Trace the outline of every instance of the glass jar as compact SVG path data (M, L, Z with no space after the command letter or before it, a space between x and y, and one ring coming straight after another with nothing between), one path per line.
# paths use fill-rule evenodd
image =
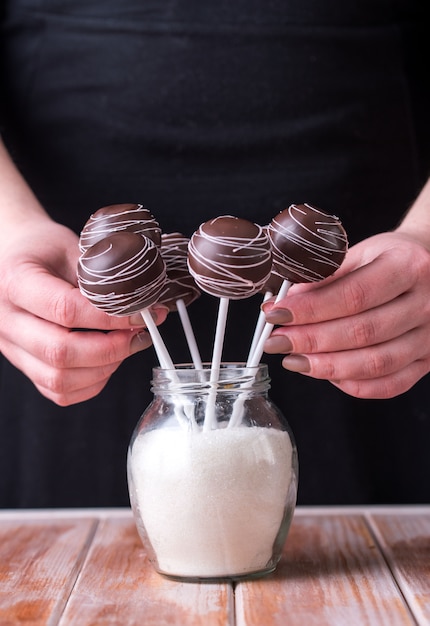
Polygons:
M178 580L197 580L242 579L272 572L279 560L296 504L298 472L297 451L292 434L284 417L268 397L269 379L267 365L250 368L241 364L222 364L216 376L209 369L197 370L191 365L176 366L176 370L154 369L152 387L154 398L137 425L130 443L127 466L130 500L138 531L155 568L159 573Z

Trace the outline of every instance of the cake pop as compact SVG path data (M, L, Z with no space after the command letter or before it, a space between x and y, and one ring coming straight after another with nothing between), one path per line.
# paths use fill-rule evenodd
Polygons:
M191 238L189 246L188 263L190 271L198 286L207 293L221 298L240 299L250 297L260 290L270 274L272 264L270 244L267 236L262 227L247 220L230 216L222 216L203 223Z
M193 235L189 243L188 263L191 273L199 287L209 294L220 297L212 360L210 381L213 390L208 399L203 429L208 430L216 427L215 413L216 393L216 384L221 361L226 324L229 300L246 298L258 292L267 280L272 267L272 262L270 242L263 228L247 220L230 216L221 216L204 223Z
M293 204L275 217L268 226L268 234L272 244L272 248L274 271L284 279L294 283L303 283L320 281L334 273L342 263L348 247L347 235L340 221L336 216L332 216L309 204Z
M126 203L124 204L115 204L106 206L99 209L93 214L89 218L81 231L79 243L80 251L83 252L96 243L107 236L115 232L130 231L145 235L150 239L158 246L161 244L161 230L158 223L148 209L141 204Z
M338 217L327 214L315 207L307 204L293 204L273 218L268 227L268 233L272 246L273 263L274 273L279 275L283 280L277 296L276 302L283 299L292 283L303 283L320 281L334 273L340 266L345 256L348 246L347 235ZM253 343L255 347L250 352L247 362L247 366L257 366L262 355L264 344L273 328L272 324L266 323L258 341Z
M124 231L114 233L97 242L82 254L78 263L78 284L81 292L94 306L111 315L127 316L135 312L140 312L150 334L161 365L164 369L174 370L174 365L148 308L156 302L163 288L166 277L166 270L164 262L154 242L145 236L132 232Z
M116 232L102 239L86 250L79 260L78 267L78 282L80 290L94 306L111 315L126 316L150 306L156 302L163 288L166 276L165 264L155 244L149 238L130 232Z

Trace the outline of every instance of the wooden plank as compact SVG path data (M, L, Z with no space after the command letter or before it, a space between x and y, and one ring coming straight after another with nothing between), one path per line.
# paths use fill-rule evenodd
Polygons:
M348 624L397 626L414 623L382 555L379 551L363 518L357 515L342 516L302 515L294 518L283 556L275 573L259 580L240 583L236 589L236 604L237 626L295 626L344 626Z
M128 518L112 519L101 521L86 561L61 621L61 626L83 625L104 626L111 624L123 626L160 626L176 624L183 626L229 626L234 624L234 606L232 586L225 584L201 584L174 582L163 577L155 572L141 543L133 521Z
M400 588L414 614L418 624L428 626L430 622L430 513L425 514L385 515L370 515L369 520Z
M55 520L45 519L0 519L0 626L16 626L20 624L30 624L34 626L44 626L57 623L76 579L96 527L96 521L92 519Z

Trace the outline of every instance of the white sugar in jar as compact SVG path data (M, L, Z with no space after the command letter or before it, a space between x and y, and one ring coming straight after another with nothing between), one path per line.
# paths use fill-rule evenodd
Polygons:
M196 370L189 366L179 367L173 372L155 368L153 380L154 400L145 412L135 430L130 445L128 459L128 475L130 498L138 530L156 570L167 576L183 580L241 579L269 573L275 569L286 538L296 503L298 468L297 453L293 437L285 419L268 397L269 381L266 364L251 369L238 364L222 364L216 384L210 383L210 369Z

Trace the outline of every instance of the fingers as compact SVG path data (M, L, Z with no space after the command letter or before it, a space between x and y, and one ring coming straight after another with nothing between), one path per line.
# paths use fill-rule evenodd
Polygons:
M421 297L418 301L416 294L406 293L392 301L381 306L358 315L307 325L289 325L275 329L265 345L265 351L269 353L293 353L302 354L356 349L366 346L383 343L427 322L429 315L429 306L427 300L421 302Z
M94 384L84 388L79 386L75 389L69 390L57 390L51 384L49 387L45 387L37 383L34 383L39 392L48 399L60 406L70 406L90 399L99 394L108 383L110 376ZM85 378L84 372L81 372L83 378Z
M95 395L102 389L121 362L131 354L149 347L152 343L140 313L122 317L110 316L94 307L80 292L77 286L76 267L78 256L78 238L72 231L48 219L39 224L33 223L30 229L19 231L19 240L2 255L0 266L1 289L0 294L0 350L9 361L31 379L41 393L58 404L65 405L83 401ZM154 303L150 310L156 324L163 323L169 308Z
M125 329L132 327L145 326L144 322L140 313L122 317L110 316L96 308L82 295L77 287L40 269L36 277L32 272L31 279L26 280L24 275L20 281L14 281L8 288L8 296L10 303L19 309L25 310L39 318L47 320L65 328L98 329L102 330ZM169 309L163 305L155 304L151 308L158 324L164 321Z
M97 394L106 384L112 374L124 359L136 352L148 348L152 343L148 332L143 328L144 322L140 314L122 318L111 317L99 311L84 298L76 287L54 276L47 275L42 271L30 281L23 280L20 287L13 288L7 306L3 308L0 332L0 349L9 361L29 377L43 395L62 406L84 401ZM157 324L165 320L168 310L164 305L153 305L151 312ZM37 290L28 286L37 283ZM41 272L44 280L39 280ZM28 287L22 289L24 282Z
M333 385L351 396L363 399L389 399L406 392L414 386L416 382L428 373L430 364L428 360L419 360L410 364L406 367L390 375L380 377L376 379L331 381Z
M349 350L326 353L291 355L284 357L283 366L294 371L301 371L317 378L332 380L377 378L394 372L405 367L414 361L427 356L428 348L423 340L426 332L422 329L415 329L393 340L376 345L356 350Z
M100 367L121 361L137 350L139 343L143 350L152 343L146 331L130 330L117 330L108 332L92 331L73 331L39 318L33 317L23 312L17 312L14 317L14 334L8 341L20 346L22 350L48 366L60 369L83 367ZM141 340L137 343L132 340L139 336Z
M389 398L404 392L428 371L430 363L429 349L427 343L428 329L420 328L408 332L393 340L376 345L356 350L350 350L327 353L293 355L285 357L282 363L283 367L291 371L301 372L314 378L324 379L332 381L335 385L354 396L364 398ZM414 379L414 375L419 377Z
M429 337L430 331L428 299L419 297L413 293L407 293L384 305L355 316L301 326L288 326L277 328L265 344L265 350L270 353L288 354L282 361L283 368L316 378L336 381L336 386L352 396L364 398L389 398L404 392L430 370L430 350Z
M2 348L10 362L28 377L44 396L61 406L65 406L88 399L100 391L105 385L120 363L114 363L100 367L78 368L60 369L43 363L32 355L24 351L18 346L3 344Z
M108 332L90 331L71 331L46 321L38 319L21 312L14 316L14 329L16 342L2 336L1 350L11 363L24 373L46 397L63 406L83 401L99 392L123 360L133 353L148 348L151 344L149 333L145 330L117 330Z
M391 233L385 233L363 242L349 251L347 258L337 275L319 284L291 289L288 296L278 303L268 302L264 306L267 322L282 325L275 329L265 345L266 352L285 354L283 368L316 378L327 379L348 394L363 398L389 398L404 392L430 370L430 252L420 244Z
M419 281L429 277L429 253L421 247L413 247L410 242L395 238L396 248L393 243L389 245L390 239L380 236L374 238L380 247L383 241L385 247L377 257L367 259L363 252L364 242L348 252L347 259L336 275L322 282L307 286L293 286L286 297L275 305L271 300L262 305L267 321L274 324L310 324L327 320L346 317L381 306L408 291ZM289 322L283 321L287 315Z
M372 289L368 284L366 268L359 268L350 274L324 285L324 288L317 288L296 294L292 293L276 304L268 302L263 305L267 321L274 324L285 323L284 320L287 314L292 324L309 324L341 317L346 317L386 303L401 294L409 285L409 281L404 280L399 283L391 281L382 289L380 284Z

